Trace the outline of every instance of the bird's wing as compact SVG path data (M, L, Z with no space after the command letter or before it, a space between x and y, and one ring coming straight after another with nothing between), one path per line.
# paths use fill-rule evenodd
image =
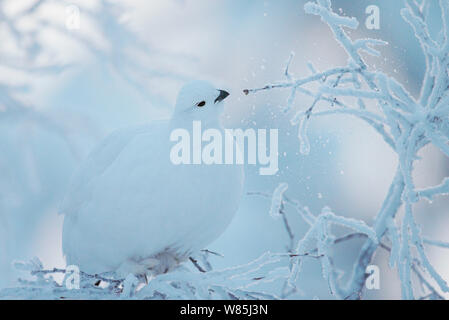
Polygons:
M113 163L128 144L139 134L150 130L155 125L141 125L117 130L108 136L97 146L93 150L77 171L73 177L66 196L59 209L59 214L70 215L76 214L82 205L88 201L90 197L90 187L99 176ZM156 127L159 122L156 121Z

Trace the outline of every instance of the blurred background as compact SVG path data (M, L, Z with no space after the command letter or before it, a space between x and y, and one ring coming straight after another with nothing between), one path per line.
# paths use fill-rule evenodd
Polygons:
M315 16L305 16L303 8L305 0L259 1L217 0L116 1L98 0L58 1L46 0L2 0L0 7L0 286L11 286L18 275L10 266L12 261L38 256L46 267L65 267L61 246L62 217L56 213L73 173L94 145L115 129L170 116L179 89L187 80L205 79L230 92L223 120L226 128L279 128L279 172L273 176L259 176L257 166L246 166L246 191L272 192L281 181L290 184L286 195L299 201L316 213L327 205L337 214L361 219L370 224L381 205L393 177L397 161L395 154L375 131L359 120L341 115L312 119L310 126L311 153L300 155L296 129L289 121L294 111L307 109L313 101L299 94L290 115L280 111L286 102L290 91L273 90L247 96L242 94L242 89L259 87L283 78L283 71L291 51L296 52L290 71L297 77L308 75L307 62L311 61L318 70L345 64L347 57L326 26ZM398 79L414 96L418 95L424 71L424 56L408 25L401 18L399 12L405 1L369 0L334 0L333 8L346 15L356 17L360 23L359 29L350 33L352 37L374 37L388 41L389 45L380 49L383 57L367 59L370 68L384 72ZM267 251L283 252L289 241L281 220L274 220L269 216L270 199L256 196L245 196L236 217L226 232L208 248L225 255L211 260L217 269L247 262ZM416 219L423 224L423 233L432 239L449 241L448 199L440 198L431 203L417 203ZM442 178L449 175L449 162L435 149L428 147L423 150L415 171L416 186L421 187L439 184ZM309 259L299 278L300 292L291 298L330 298L328 286L322 277L319 261ZM380 290L367 291L366 298L400 299L400 288L395 270L388 269L386 253L379 251L374 262L381 270ZM335 264L349 272L362 241L354 240L334 249ZM449 254L442 249L429 247L429 257L443 277L449 278ZM365 27L366 7L374 4L380 8L380 30L370 30ZM308 226L289 208L287 216L298 239L302 237ZM431 8L432 19L431 32L438 33L439 13L436 6Z

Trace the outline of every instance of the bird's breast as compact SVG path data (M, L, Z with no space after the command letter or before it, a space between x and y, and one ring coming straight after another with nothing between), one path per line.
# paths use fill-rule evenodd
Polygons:
M179 177L178 182L173 184L173 193L179 195L175 198L179 201L175 206L179 209L174 209L174 214L178 216L179 220L186 224L179 229L184 229L191 239L196 238L197 247L194 249L200 249L207 245L214 240L224 231L231 221L237 211L242 194L243 186L243 175L242 166L236 165L193 165L189 168L183 167L179 167L174 171L178 172L175 176Z

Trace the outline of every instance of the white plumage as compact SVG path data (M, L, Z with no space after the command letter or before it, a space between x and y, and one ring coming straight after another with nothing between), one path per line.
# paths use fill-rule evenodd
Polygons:
M117 131L105 139L89 156L75 177L60 210L64 214L63 249L68 264L74 264L87 273L98 273L116 271L123 277L130 273L138 274L166 272L188 257L192 253L203 248L218 237L227 227L237 210L242 191L243 181L242 165L174 165L170 160L170 132L177 128L183 128L191 132L193 120L200 120L203 129L212 128L223 130L218 119L223 107L223 100L228 94L203 81L195 81L183 87L178 96L174 113L169 121L155 121L149 124Z

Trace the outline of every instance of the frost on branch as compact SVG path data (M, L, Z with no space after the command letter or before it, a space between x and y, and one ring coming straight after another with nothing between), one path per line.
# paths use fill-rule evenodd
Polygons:
M354 264L351 277L345 286L335 280L331 260L326 258L332 239L327 232L326 223L337 222L335 216L324 212L317 218L298 247L298 254L302 253L309 238L322 237L317 249L322 258L323 275L329 282L332 291L342 298L360 298L366 277L365 270L379 247L390 251L390 267L396 267L402 284L402 297L412 300L419 288L412 283L412 273L424 287L421 297L441 298L437 291L449 292L449 288L445 280L439 275L426 255L425 245L442 244L437 241L426 241L414 217L413 205L422 199L428 199L449 193L448 177L440 185L422 190L416 190L412 175L418 151L430 143L449 157L449 78L448 74L449 58L449 1L438 0L441 16L441 32L436 38L430 33L428 25L429 18L428 13L429 0L406 0L406 7L401 10L401 16L413 30L425 57L426 69L419 97L413 97L399 81L383 73L369 68L362 55L380 56L380 52L375 47L387 45L384 41L376 39L351 39L345 28L356 29L358 25L357 19L345 17L334 12L330 0L317 0L304 4L306 13L318 16L332 31L336 42L344 49L348 57L347 64L319 72L309 63L310 75L295 79L289 73L291 57L285 71L286 80L266 85L260 88L244 90L246 94L256 93L262 90L289 89L290 93L285 111L293 109L294 99L300 94L312 97L313 103L308 107L297 110L290 122L297 127L301 154L308 154L310 147L307 137L307 123L316 117L344 114L361 119L371 126L396 153L399 161L396 173L383 204L374 221L371 230L360 224L338 219L342 223L368 235ZM405 217L401 222L395 217L402 206L405 210ZM366 108L368 101L374 102L377 108ZM319 103L327 109L315 111ZM389 240L391 248L380 242ZM438 287L434 289L432 282L436 283ZM375 235L367 231L374 230Z
M311 247L316 246L316 252L321 261L322 271L323 278L328 282L331 293L336 293L340 290L337 285L336 280L336 276L337 272L333 266L331 252L331 246L335 243L337 238L331 234L331 225L334 224L340 225L350 229L358 234L366 235L369 238L374 242L378 242L374 230L361 221L336 215L326 206L319 215L314 219L313 223L303 238L298 243L294 255L300 257L308 254ZM301 263L301 259L296 259L292 269L290 283L295 283L291 280L296 278L299 271L300 271Z
M54 279L55 274L66 274L67 270L63 269L56 269L44 270L41 262L36 258L28 262L16 262L16 268L29 272L32 278L27 280L19 279L19 286L0 290L0 299L129 299L278 299L278 296L271 293L267 293L257 288L260 284L281 281L289 276L289 269L280 263L285 257L267 252L255 260L243 265L221 270L211 270L205 271L191 270L184 265L171 272L148 278L143 281L130 274L124 279L116 279L112 273L91 275L80 271L80 289L67 287L65 278L61 284ZM211 251L204 251L206 255Z
M334 214L329 207L323 208L321 213L317 215L313 215L308 208L298 202L289 198L284 194L287 189L287 183L280 183L271 196L271 202L270 215L276 217L282 216L285 229L290 239L290 243L285 250L288 252L280 255L289 257L289 275L284 284L281 294L281 298L286 298L297 291L296 285L299 272L300 272L303 258L311 258L320 259L321 263L323 278L328 282L331 293L337 293L341 291L336 284L336 276L338 272L333 266L331 249L333 245L353 238L362 236L367 237L377 244L378 240L374 230L362 221L341 216ZM298 216L310 227L302 239L297 240L295 235L292 231L290 224L285 214L285 204L295 209ZM351 230L351 233L339 239L333 235L331 229L332 225L339 225ZM249 195L257 195L269 198L270 194L258 192L250 192Z
M285 191L287 190L288 186L286 183L281 183L275 190L273 193L271 205L270 212L271 217L276 218L280 217L280 212L282 209L283 205L282 201L282 197Z

